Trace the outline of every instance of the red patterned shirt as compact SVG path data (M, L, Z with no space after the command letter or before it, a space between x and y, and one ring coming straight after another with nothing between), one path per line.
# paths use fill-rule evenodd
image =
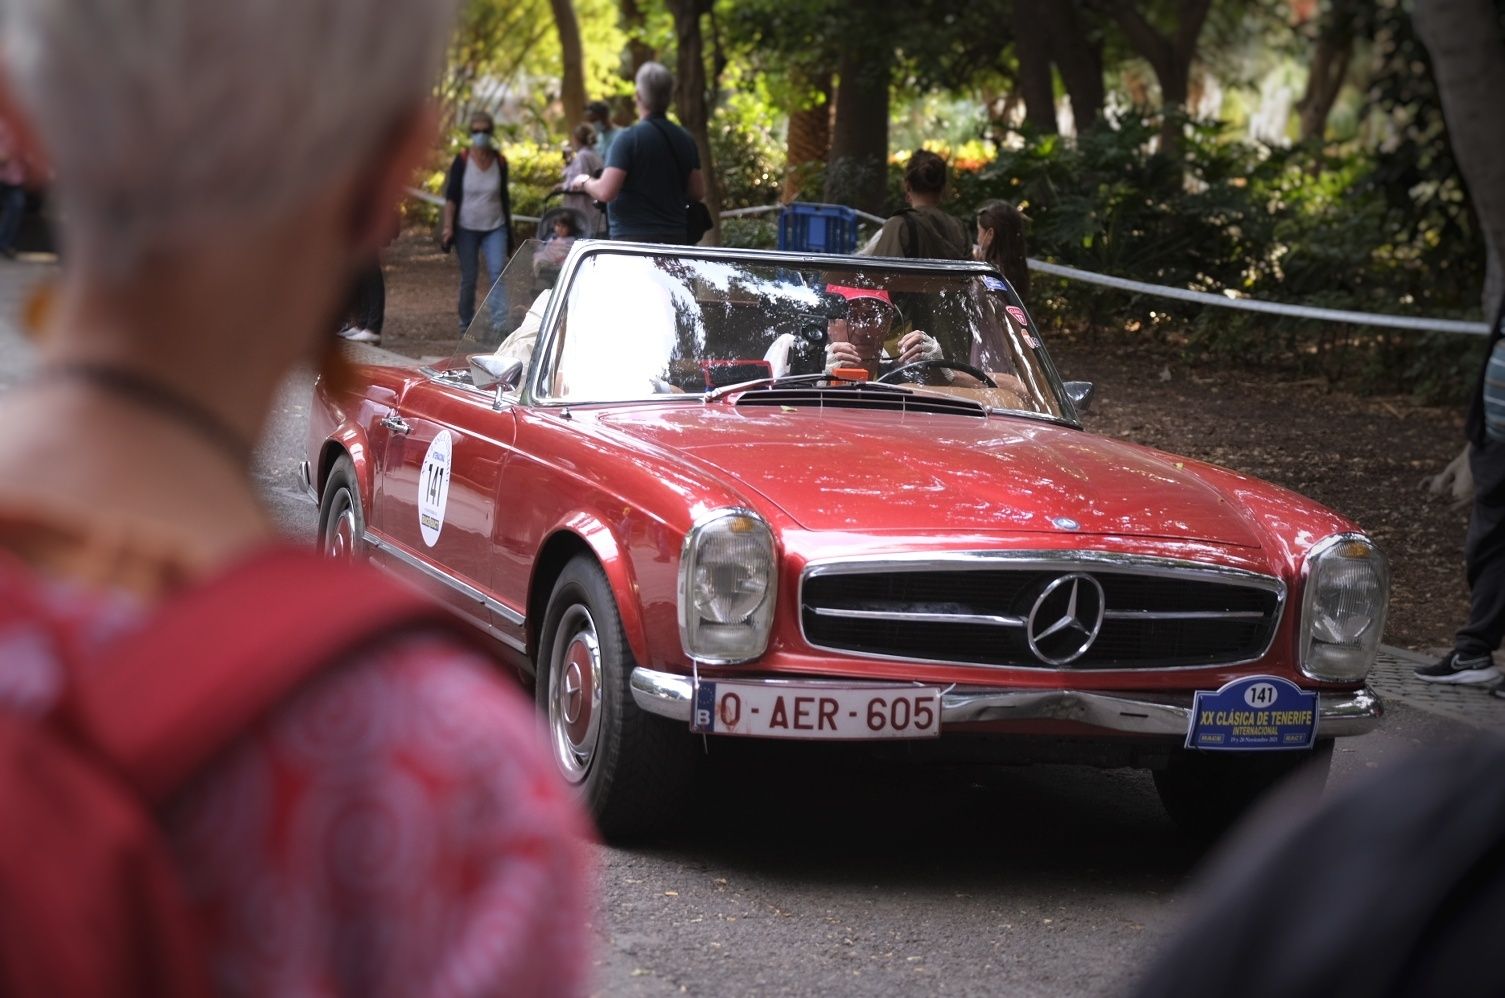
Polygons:
M179 793L162 818L201 926L219 991L236 995L574 995L586 992L590 965L588 940L589 848L582 816L541 745L534 713L519 691L500 683L489 663L442 636L414 634L332 667L263 721ZM0 550L0 707L38 714L54 704L69 669L108 667L107 645L140 622L147 606L135 597L45 578Z

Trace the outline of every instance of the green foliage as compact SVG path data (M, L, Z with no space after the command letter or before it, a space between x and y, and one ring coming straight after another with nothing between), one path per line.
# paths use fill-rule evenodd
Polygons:
M1174 287L1361 311L1467 317L1476 313L1483 255L1479 232L1469 221L1456 180L1419 174L1413 162L1355 152L1324 157L1310 150L1269 148L1229 138L1212 125L1190 125L1184 177L1147 149L1155 127L1145 116L1132 114L1071 144L1053 136L1035 137L976 177L958 176L957 202L971 206L990 196L1016 201L1030 219L1030 255L1084 269ZM1208 307L1041 277L1034 288L1034 310L1045 320L1091 330L1118 329L1180 343L1193 355L1259 366L1280 365L1298 376L1319 376L1375 391L1410 391L1436 398L1466 389L1480 344L1468 337L1404 334ZM1407 189L1398 186L1397 175L1425 178Z

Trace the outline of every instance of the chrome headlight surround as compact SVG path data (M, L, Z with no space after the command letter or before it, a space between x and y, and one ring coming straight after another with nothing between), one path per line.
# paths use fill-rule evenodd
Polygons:
M1309 550L1303 569L1300 662L1301 672L1313 679L1332 682L1361 682L1373 667L1382 635L1389 594L1389 567L1382 553L1366 536L1356 533L1344 533L1327 537Z
M776 602L778 563L771 529L762 518L750 510L734 508L715 511L697 522L686 537L681 553L678 588L678 613L681 641L685 654L698 663L728 665L750 661L764 654L771 633Z

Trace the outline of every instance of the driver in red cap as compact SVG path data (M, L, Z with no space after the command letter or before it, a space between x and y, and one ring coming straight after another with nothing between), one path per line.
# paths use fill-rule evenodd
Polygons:
M899 314L887 291L830 284L825 290L846 300L848 304L845 317L832 319L828 327L830 341L826 349L826 369L843 368L864 368L872 378L878 377L881 365L892 369L915 363L942 359L942 350L935 338L920 330L913 330L896 337L891 334L892 327Z

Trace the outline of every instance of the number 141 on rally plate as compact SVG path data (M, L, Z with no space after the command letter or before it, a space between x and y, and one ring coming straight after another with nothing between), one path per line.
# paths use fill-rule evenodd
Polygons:
M937 737L940 733L940 689L931 687L899 686L888 687L745 683L702 680L697 684L690 726L697 733L774 738L837 740L860 740Z

